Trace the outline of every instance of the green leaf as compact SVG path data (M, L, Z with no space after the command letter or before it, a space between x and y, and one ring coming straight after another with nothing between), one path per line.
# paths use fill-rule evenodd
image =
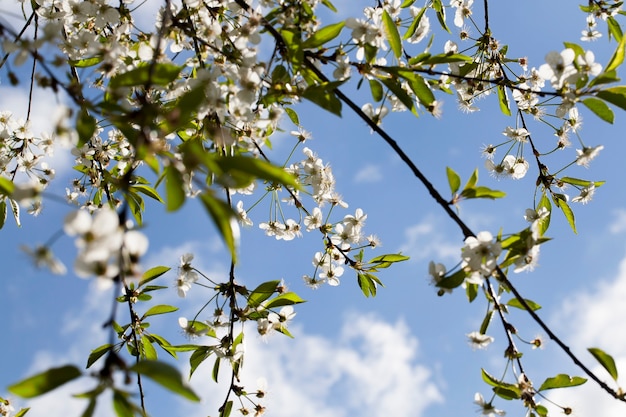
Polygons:
M166 198L166 207L167 211L176 211L182 206L185 200L185 188L182 175L178 169L170 165L170 166L165 167L164 172L165 176Z
M557 206L561 209L567 220L574 233L577 233L575 222L574 214L570 207L569 206L566 201L562 200L559 200Z
M333 83L325 82L318 85L310 85L302 94L303 97L335 115L341 117L341 113L342 105L340 100L335 96L334 89L342 82L333 82Z
M402 8L406 8L412 5L416 0L404 0L402 4L399 6Z
M221 235L228 249L234 262L236 259L236 252L239 239L239 226L236 219L236 215L231 207L223 201L214 197L210 190L208 190L200 195L200 199Z
M480 331L479 329L480 334L486 334L487 330L492 318L494 312L495 311L490 309L486 314L481 324Z
M626 110L626 86L617 86L615 87L610 87L597 93L596 96L606 101L619 107L624 110ZM626 39L624 36L623 40Z
M604 72L609 72L618 68L622 64L624 60L624 56L626 45L626 38L622 37L619 41L619 43L604 70Z
M505 192L497 190L493 190L487 187L480 186L473 188L466 188L461 192L461 196L467 199L483 198L494 199L502 198L506 196Z
M610 16L609 15L606 19L609 32L616 39L618 43L621 42L623 34L622 31L621 27L618 22L614 17Z
M410 109L413 114L417 115L417 110L414 103L413 99L402 87L399 81L396 79L385 77L383 78L379 78L382 83L409 109Z
M178 310L178 308L170 305L156 305L152 307L147 311L146 311L142 317L142 320L147 317L157 315L170 313Z
M146 63L140 65L136 68L124 73L119 74L113 77L109 83L110 88L141 86L150 84L153 85L165 86L177 79L183 67L170 63Z
M423 7L415 17L413 21L402 38L404 40L408 39L412 37L419 26L419 24L425 12L428 8L427 7ZM411 3L412 3L416 0L412 0Z
M237 156L220 157L215 159L215 163L223 173L235 178L245 177L249 180L244 181L244 185L240 188L247 186L257 178L263 180L273 183L284 185L294 188L300 188L300 187L294 176L281 167L272 164L260 159L247 156L235 155Z
M575 52L576 56L584 56L585 54L585 52L583 48L579 45L574 43L568 42L564 42L565 49L566 48L572 49Z
M30 409L30 407L26 407L28 408L23 408L19 410L20 411L16 413L14 417L23 417ZM85 414L82 415L85 416Z
M212 347L206 346L199 346L193 353L190 357L189 362L190 360L190 373L189 377L191 377L199 365L210 356L213 351Z
M551 389L562 388L577 386L584 384L588 379L576 376L572 377L566 374L560 374L556 376L548 378L543 382L538 391L542 391Z
M97 56L95 57L87 58L76 60L68 60L69 65L76 68L85 68L93 66L98 64L103 61L103 57L101 56Z
M137 191L149 197L162 203L163 203L163 200L155 189L147 185L141 184L137 185L134 185L129 188L132 190Z
M2 229L6 221L7 217L7 211L8 213L6 201L4 198L0 203L0 229Z
M178 370L172 366L166 363L159 361L145 360L139 362L131 367L129 370L147 377L169 390L191 401L200 401L200 399L190 387L184 382L182 377Z
M95 118L89 114L85 108L81 108L77 115L76 122L76 130L78 134L78 143L77 147L81 147L92 139L97 126L97 122Z
M430 56L425 59L421 61L422 65L433 65L445 63L468 62L473 62L473 58L469 56L461 54L440 54L436 55Z
M387 262L392 263L405 261L411 259L407 256L406 256L399 254L386 254L378 256L377 256L371 259L368 263L385 263Z
M548 413L548 409L544 406L540 404L536 404L538 405L535 405L534 410L540 417L547 417Z
M319 29L309 38L302 42L302 49L313 49L322 46L326 43L335 38L339 35L345 24L343 21L338 23L332 24Z
M450 167L446 167L446 172L451 192L453 195L459 190L461 182L460 176L451 168Z
M142 349L142 357L143 357L148 360L155 360L159 357L156 351L149 338L145 335L143 335L140 341Z
M81 371L76 367L72 365L68 365L49 369L43 372L25 379L8 387L8 391L23 398L32 398L46 393L64 384L81 376Z
M116 389L113 394L113 407L117 416L120 417L134 417L134 411L133 413L134 408L132 404L128 401L127 394L123 392Z
M519 387L515 384L508 383L501 381L493 376L483 369L481 369L481 373L483 381L492 386L498 388L505 390L513 396L512 398L516 399L520 398L521 394Z
M516 308L524 310L526 310L525 308L520 301L516 298L512 298L505 304L507 305ZM524 299L524 300L529 307L534 311L541 309L540 305L533 301L528 299Z
M90 355L89 355L86 368L90 368L97 360L105 354L109 352L113 347L113 345L109 344L105 344L91 351Z
M294 125L298 126L300 125L299 118L295 110L294 110L290 108L286 107L284 109L291 121Z
M212 371L212 377L213 381L217 383L218 381L219 371L221 359L218 356L215 360L214 365Z
M588 350L594 357L608 372L616 382L618 378L618 372L613 358L608 354L602 350L598 348L588 348Z
M380 102L383 98L383 89L381 84L376 79L372 78L368 80L373 100L376 102Z
M420 103L422 103L425 107L429 107L435 100L434 95L428 84L422 76L414 72L406 70L401 69L397 71L398 75L407 80L410 87L417 97Z
M558 180L564 183L570 184L583 187L587 187L591 185L592 183L595 187L599 187L605 184L605 181L592 181L580 179L569 177L563 177Z
M0 176L0 194L7 196L8 196L12 195L15 190L15 186L13 182L10 179Z
M377 292L377 283L380 281L372 275L367 273L357 273L357 281L360 288L365 296L369 298L370 296L375 297Z
M444 278L437 282L437 287L447 289L453 289L459 287L464 281L467 275L462 269L460 269L452 275L448 277Z
M383 9L382 20L384 29L387 39L396 58L400 58L402 54L402 45L398 29L394 20L385 9Z
M614 113L605 102L599 99L595 98L587 98L581 101L585 106L601 119L609 123L613 124L614 118Z
M138 285L138 289L139 288L148 283L168 272L171 268L164 266L158 266L150 269L143 274L141 280Z
M266 304L266 308L270 309L273 308L289 305L293 305L298 304L305 302L305 300L300 297L295 293L291 292L287 292L276 297L270 300Z
M510 108L509 101L505 87L501 85L498 85L497 90L499 102L499 104L501 112L507 116L511 116L511 112Z
M548 229L550 224L550 221L552 213L552 209L550 201L545 192L544 192L541 199L537 206L537 210L544 206L548 211L548 215L540 221L539 226L539 233L542 237Z
M473 302L476 298L478 294L478 284L470 283L466 283L466 295L470 303Z
M231 400L226 402L223 407L220 407L219 412L220 412L219 417L229 417L231 413L233 404L233 401Z
M255 308L261 305L261 303L268 299L273 295L277 288L280 283L280 280L275 280L262 283L253 290L250 294L247 301L248 306Z
M14 200L9 198L9 202L11 207L11 210L15 220L17 227L21 227L20 212L20 207L18 203Z
M475 187L478 180L478 169L475 169L470 177L464 187L464 191L466 189L471 189Z

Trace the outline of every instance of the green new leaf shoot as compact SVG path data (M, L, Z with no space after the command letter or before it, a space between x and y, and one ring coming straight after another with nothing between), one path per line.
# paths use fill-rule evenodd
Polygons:
M448 181L452 195L453 195L459 190L461 182L460 176L451 168L450 167L446 167L446 172L448 180Z

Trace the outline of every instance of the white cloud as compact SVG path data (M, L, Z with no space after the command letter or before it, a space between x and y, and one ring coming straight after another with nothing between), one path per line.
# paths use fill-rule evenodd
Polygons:
M355 183L370 183L379 182L383 177L379 166L377 165L370 164L363 167L355 174L354 179Z
M292 328L296 339L289 339L280 335L274 335L265 343L254 335L247 337L244 374L251 382L247 386L248 392L254 391L256 378L261 377L267 379L269 394L261 403L267 407L267 417L341 417L355 415L365 415L373 417L396 415L421 416L428 406L444 401L442 395L434 381L429 368L418 362L418 342L404 322L388 323L371 314L352 314L345 317L339 337L305 334L300 326ZM205 398L215 398L220 392L213 387L207 391L205 381L209 379L213 360L209 360L194 376L192 382ZM207 414L204 410L193 414L199 417Z
M431 259L441 262L443 260L458 260L460 256L460 251L461 245L445 241L445 235L437 229L441 227L438 220L434 216L430 215L424 218L421 222L405 228L405 241L399 249L405 254L416 260Z
M626 231L626 209L617 209L613 211L615 217L614 221L609 225L609 231L613 234L617 234Z
M620 263L616 278L612 281L599 281L594 290L580 292L569 297L563 304L559 312L551 322L556 323L567 323L558 327L558 333L565 336L572 350L597 375L610 386L615 387L606 371L596 363L592 356L586 352L588 347L598 347L615 358L618 371L626 372L626 345L624 341L624 318L626 314L626 257ZM622 402L614 399L607 393L599 388L595 382L589 380L584 386L574 389L557 390L549 397L559 404L572 407L576 416L600 416L623 415L625 406ZM578 371L578 375L585 376L582 371Z

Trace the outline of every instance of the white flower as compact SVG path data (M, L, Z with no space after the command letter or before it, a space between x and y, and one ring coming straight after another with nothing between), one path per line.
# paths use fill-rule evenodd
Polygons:
M516 141L521 142L527 142L527 137L531 134L524 128L517 128L515 129L510 127L506 127L505 131L502 134Z
M590 162L595 158L604 147L604 146L600 145L595 147L585 147L584 146L582 150L576 149L577 155L576 164L581 166L588 167Z
M494 338L476 331L475 331L466 335L470 344L473 349L484 349L490 344L494 341Z
M548 54L545 59L547 63L540 66L539 73L542 78L551 82L552 86L556 89L561 89L571 76L577 76L577 71L573 64L575 54L574 50L567 48L560 53L553 51Z
M52 273L62 275L66 273L66 268L64 264L55 257L48 247L39 245L34 248L34 249L24 246L20 248L29 255L33 260L38 268L45 267L49 269Z
M578 202L582 204L587 204L592 198L595 192L595 185L593 184L588 185L590 186L585 187L580 190L580 194L572 199L572 202Z
M584 56L580 55L577 57L576 62L579 67L579 72L588 75L596 76L600 74L602 70L602 65L595 62L595 54L591 51L586 51Z
M465 245L462 249L462 257L464 262L464 266L469 268L473 272L478 272L484 276L489 276L493 271L497 265L496 261L502 250L500 242L493 242L493 236L487 231L482 231L475 237L468 237L465 241Z
M497 409L490 403L486 403L481 393L476 393L474 399L474 403L480 406L479 410L483 416L493 417L494 415L503 416L506 414L505 411Z

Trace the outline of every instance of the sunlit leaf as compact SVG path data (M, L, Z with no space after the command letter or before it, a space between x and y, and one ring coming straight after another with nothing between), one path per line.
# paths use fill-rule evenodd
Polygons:
M525 310L527 310L517 298L511 298L506 304L506 305L520 309ZM541 309L540 305L533 301L528 299L524 299L524 300L529 307L534 311Z
M607 122L612 124L614 121L614 114L610 107L603 101L599 99L595 98L587 98L581 101L585 106L601 119Z
M543 391L551 389L571 387L580 385L584 384L588 379L576 376L570 376L566 374L560 374L556 376L548 378L543 382L538 391Z
M247 304L251 307L255 308L261 305L261 303L271 297L280 283L280 280L275 280L262 283L253 290L248 297Z
M616 382L618 378L618 372L613 357L608 354L602 350L598 348L588 348L588 350L594 357L607 371Z
M626 38L622 37L619 41L619 43L604 70L604 72L609 72L616 69L623 63L626 45Z
M450 189L452 194L454 194L459 190L461 182L460 176L451 168L450 167L446 167L446 172Z
M511 116L511 112L507 92L504 86L500 85L498 85L497 90L499 102L499 104L501 112L507 116Z
M178 310L178 308L170 305L155 305L147 310L142 317L142 319L151 316L170 313Z
M345 24L343 21L338 23L333 24L323 27L318 30L309 38L302 42L302 49L313 49L324 45L324 44L337 37L340 33Z
M288 293L281 294L270 300L266 304L266 308L270 309L273 308L289 305L300 304L306 301L295 293L291 292L286 292Z
M386 9L383 9L382 20L384 29L387 39L396 58L400 58L402 54L402 45L398 29L394 20L389 14Z
M76 367L72 365L67 365L61 367L49 369L43 372L25 379L8 387L8 391L23 398L32 398L46 393L57 388L62 385L81 376L81 371Z
M159 277L168 272L171 268L164 266L157 266L145 271L137 287L141 287L151 281Z
M610 87L596 93L596 96L606 101L619 107L624 110L626 110L626 86L617 86L615 87ZM626 39L624 36L623 40Z

